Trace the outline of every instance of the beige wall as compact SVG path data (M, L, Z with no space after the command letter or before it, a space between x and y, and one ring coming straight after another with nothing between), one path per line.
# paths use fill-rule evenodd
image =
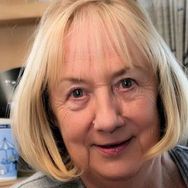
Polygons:
M47 8L48 4L40 2L36 0L0 0L0 72L12 68L18 67L24 64L29 48L33 42L33 37L36 26L45 9Z
M0 25L0 71L3 71L12 68L20 66L25 62L25 58L28 53L29 46L32 44L33 40L33 33L35 29L36 26L33 24L25 24L23 25L10 25L6 26L4 25Z

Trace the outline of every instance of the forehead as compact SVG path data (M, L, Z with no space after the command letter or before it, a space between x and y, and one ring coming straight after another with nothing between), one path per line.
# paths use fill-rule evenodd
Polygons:
M156 66L152 56L152 52L150 49L150 43L147 42L147 38L144 32L141 28L139 20L130 16L130 12L128 9L127 12L122 9L114 9L110 6L104 9L104 7L88 6L80 8L72 13L69 21L65 23L62 27L58 27L60 31L52 36L58 36L50 38L55 41L50 49L48 72L48 81L49 85L57 84L62 75L63 72L68 65L75 70L90 66L90 69L99 69L103 66L111 66L109 62L112 62L112 57L116 56L125 68L137 66L152 70L156 73ZM96 62L100 62L100 64L96 64Z
M91 12L86 16L85 14L82 18L79 14L79 16L74 18L64 33L63 40L63 48L61 48L61 44L59 44L58 51L63 51L63 58L56 57L54 58L58 59L57 63L57 67L54 73L53 69L53 66L51 71L54 74L50 74L52 78L52 85L57 84L59 79L62 79L62 75L66 74L69 68L69 72L77 72L81 75L84 70L88 70L92 72L103 70L109 70L114 69L113 65L117 65L117 61L121 67L128 68L136 66L141 67L145 69L151 68L151 62L149 62L141 52L138 47L134 39L127 32L125 27L129 27L129 23L124 27L119 27L118 23L113 22L109 17L104 17L108 19L103 18L95 12ZM116 64L113 62L115 57Z
M94 28L90 26L90 24L86 22L86 23L80 26L82 28L78 28L79 26L70 27L69 31L68 31L64 41L65 47L63 69L68 66L71 70L76 70L88 67L93 70L97 70L101 68L107 67L110 69L114 69L117 64L122 68L128 68L136 66L142 67L147 69L149 64L140 51L131 39L127 35L124 31L124 41L119 41L120 39L117 33L110 35L104 25L102 30L100 26ZM123 42L127 49L119 48L121 42ZM112 62L117 62L115 63Z

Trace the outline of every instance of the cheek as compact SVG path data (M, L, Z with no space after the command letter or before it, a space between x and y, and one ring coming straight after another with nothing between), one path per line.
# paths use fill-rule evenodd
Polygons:
M140 113L140 121L142 124L140 124L140 128L139 139L141 145L146 148L149 148L158 142L160 138L160 125L159 116L157 108L156 102L152 102L148 101L150 102L146 102L143 110L142 113Z
M139 124L147 124L150 122L157 121L157 123L159 118L158 116L158 112L157 107L156 100L154 97L150 97L144 96L145 97L140 97L134 100L135 101L126 102L122 102L122 112L123 116L127 117L129 119L140 122Z
M124 116L130 120L131 124L130 126L133 126L137 139L139 145L145 150L149 148L159 141L160 135L160 124L158 112L156 103L156 99L151 97L144 97L136 100L131 104L125 108L124 109Z
M90 111L86 109L78 112L77 111L65 110L58 113L58 120L60 129L64 138L77 141L82 139L84 138L80 136L83 135L85 135L90 127L92 120L92 116Z
M74 163L78 168L85 169L87 168L89 159L89 154L88 150L89 146L87 142L87 137L89 128L91 124L91 113L87 110L82 111L78 113L79 112L74 112L67 110L66 111L62 111L58 113L58 117L59 127L66 147ZM65 114L67 115L62 115Z

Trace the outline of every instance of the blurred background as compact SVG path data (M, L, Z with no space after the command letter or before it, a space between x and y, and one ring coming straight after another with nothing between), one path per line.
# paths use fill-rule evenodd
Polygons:
M33 42L35 30L38 24L43 13L47 7L50 1L42 0L37 1L35 0L0 0L0 118L9 118L9 108L12 101L12 97L14 89L16 86L16 82L18 77L20 73L21 67L23 66L30 47Z
M181 64L187 67L188 65L188 0L138 0L136 1L140 2L147 11L153 23L160 34L164 39L171 49L174 54L177 58Z

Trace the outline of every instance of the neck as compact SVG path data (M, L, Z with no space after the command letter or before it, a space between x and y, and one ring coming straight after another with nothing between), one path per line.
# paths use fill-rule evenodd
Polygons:
M167 153L165 155L156 157L149 161L146 161L142 166L138 172L133 176L128 178L110 179L96 175L92 173L92 174L88 172L83 174L81 178L87 188L123 188L127 187L131 188L140 187L138 188L152 187L159 188L168 187L172 187L181 179L176 168L176 167L170 158ZM172 178L174 179L175 177L176 182L172 182ZM178 186L180 186L179 183ZM171 181L166 181L169 180ZM172 176L173 173L173 177Z

